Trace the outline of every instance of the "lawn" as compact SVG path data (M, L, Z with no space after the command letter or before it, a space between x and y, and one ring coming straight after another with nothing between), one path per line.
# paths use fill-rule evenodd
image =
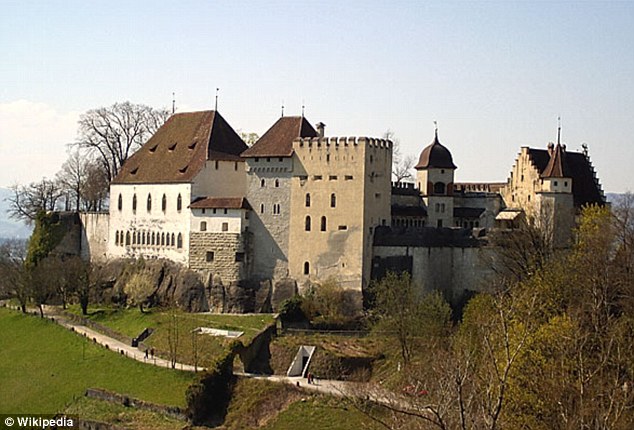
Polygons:
M185 390L196 376L191 373L159 368L127 359L57 325L47 320L25 315L0 307L0 396L0 413L54 413L62 410L75 398L83 396L84 390L89 387L102 388L156 403L180 406L185 406Z
M159 413L136 409L104 401L82 397L68 406L63 412L70 415L76 415L86 420L109 423L129 429L139 430L143 429L162 430L182 430L188 423Z
M229 315L225 314L190 313L157 309L150 310L142 313L138 308L94 308L89 310L88 318L115 331L130 337L135 337L148 327L155 329L151 336L144 341L145 345L153 348L164 357L168 357L170 324L173 318L176 323L178 335L177 352L177 361L189 364L194 364L194 352L196 348L198 357L197 364L201 366L208 366L217 355L223 352L231 340L226 338L207 335L192 335L192 330L199 327L205 327L241 331L245 333L237 339L244 344L248 344L259 331L275 321L272 314ZM80 314L79 308L75 306L69 310L76 314Z

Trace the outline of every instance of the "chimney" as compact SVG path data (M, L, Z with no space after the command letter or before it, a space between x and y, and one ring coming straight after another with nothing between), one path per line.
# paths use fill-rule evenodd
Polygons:
M324 123L320 122L317 125L316 123L316 128L318 133L318 137L322 139L325 135L325 129L326 125Z
M552 158L552 156L554 153L554 148L555 146L553 142L549 142L547 147L548 149L548 153Z

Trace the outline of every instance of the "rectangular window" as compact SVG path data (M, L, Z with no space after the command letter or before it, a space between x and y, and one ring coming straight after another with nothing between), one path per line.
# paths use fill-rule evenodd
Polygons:
M309 177L305 175L301 175L299 176L298 176L300 180L307 180L308 178Z
M338 228L338 230L347 230L347 225L339 225Z
M223 222L222 225L222 230L223 232L228 231L228 224L227 222Z
M313 180L321 180L323 179L322 175L314 175L313 178Z
M329 178L329 180L336 180L338 179L337 175L330 175Z
M245 257L245 253L243 252L236 252L235 257L235 262L243 262Z
M345 175L345 180L353 180L353 176L351 175Z
M207 251L206 254L206 258L205 256L206 262L212 262L214 259L214 252L212 251Z

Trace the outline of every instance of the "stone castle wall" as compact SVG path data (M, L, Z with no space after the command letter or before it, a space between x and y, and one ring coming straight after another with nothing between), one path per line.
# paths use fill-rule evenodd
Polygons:
M230 283L238 281L246 277L247 258L244 235L235 233L215 233L193 232L190 235L190 246L189 265L190 269L207 274L212 274L214 278L219 277L221 282L226 285Z
M89 260L95 262L99 262L107 260L109 221L109 213L79 213L82 229L80 255L84 260Z

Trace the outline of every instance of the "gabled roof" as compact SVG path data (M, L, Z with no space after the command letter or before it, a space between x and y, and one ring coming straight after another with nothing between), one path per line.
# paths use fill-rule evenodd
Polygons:
M293 140L300 137L317 137L317 132L303 116L299 117L281 117L255 144L241 154L242 157L286 157L291 156L293 152L292 145Z
M454 165L450 151L439 142L437 130L436 129L434 141L431 144L424 148L420 155L418 164L414 168L418 170L430 168L437 168L456 169L456 166Z
M562 146L562 154L565 159L564 171L565 177L572 177L572 189L574 204L577 208L587 204L604 204L605 200L597 181L595 179L594 170L588 158L582 153L564 151ZM541 176L543 176L552 158L547 150L528 148L529 157Z
M196 112L180 113L172 115L147 142L125 162L120 172L112 182L116 184L131 183L174 183L191 182L204 166L207 160L241 160L239 155L248 147L219 113L215 111Z
M201 197L193 201L189 207L193 209L250 209L250 206L245 197Z

